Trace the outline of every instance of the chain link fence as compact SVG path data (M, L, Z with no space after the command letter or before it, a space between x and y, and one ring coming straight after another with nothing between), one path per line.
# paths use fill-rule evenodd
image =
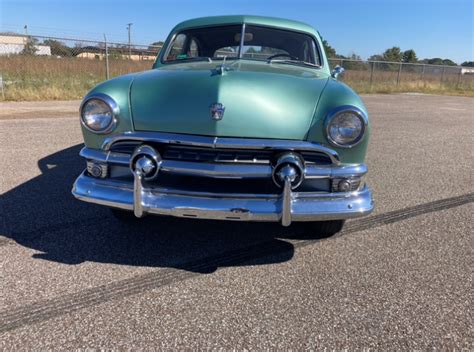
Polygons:
M474 68L457 66L439 65L434 65L418 63L403 63L380 61L362 61L347 59L329 59L331 69L337 65L344 67L345 71L341 78L345 82L358 91L369 92L401 91L440 92L446 91L463 93L474 90Z
M3 33L0 37L0 100L23 100L80 99L90 88L106 79L129 73L150 69L161 46L117 43L66 38L61 38ZM412 64L370 61L357 61L345 59L329 59L331 67L339 65L347 69L340 78L359 92L422 91L439 91L448 90L461 93L474 90L474 72L466 72L467 68L456 66L441 66L422 64Z
M0 88L0 98L4 100L19 100L80 99L90 88L106 79L129 73L150 69L161 46L129 44L75 39L37 36L27 36L8 34L0 34L0 80L2 84Z

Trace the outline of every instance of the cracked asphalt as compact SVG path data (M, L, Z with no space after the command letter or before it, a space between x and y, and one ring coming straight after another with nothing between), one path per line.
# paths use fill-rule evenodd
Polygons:
M260 224L149 217L136 226L121 225L102 207L76 201L70 194L72 183L85 165L78 155L82 142L77 115L78 102L0 103L0 350L87 349L236 349L319 350L360 349L393 350L473 349L473 236L474 98L403 94L399 95L363 95L372 121L372 137L367 160L369 167L368 182L374 192L376 209L370 217L348 221L339 236L328 238L309 236L298 227L283 228L275 224Z

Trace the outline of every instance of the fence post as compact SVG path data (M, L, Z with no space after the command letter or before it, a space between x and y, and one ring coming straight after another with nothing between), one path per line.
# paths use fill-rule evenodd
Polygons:
M457 87L459 87L461 83L462 75L462 67L459 67L459 72L458 76Z
M373 80L373 76L374 72L375 62L372 61L371 64L370 80L370 89L372 89Z
M104 32L105 51L105 59L106 77L107 81L109 78L109 65L108 50L108 46L106 36Z
M400 64L397 77L397 86L399 86L400 82L400 77L402 69L402 65L403 65L401 62Z
M5 100L4 85L3 81L3 77L4 76L0 75L0 89L2 93L2 99Z
M425 69L426 65L424 64L423 63L422 70L421 79L422 83L424 83Z

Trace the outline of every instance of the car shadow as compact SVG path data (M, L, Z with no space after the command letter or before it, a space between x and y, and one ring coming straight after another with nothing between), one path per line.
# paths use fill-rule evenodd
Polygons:
M294 252L293 244L287 239L308 238L296 228L283 228L279 224L212 221L150 216L131 224L124 224L115 219L107 208L78 201L71 194L72 183L84 168L84 160L77 155L83 145L76 145L40 159L38 164L41 174L1 195L1 209L3 209L1 234L21 245L36 251L34 258L68 264L78 264L88 261L92 262L135 266L170 267L196 272L211 272L222 266L245 265L259 265L284 262L292 259ZM312 238L316 240L324 237L313 233Z

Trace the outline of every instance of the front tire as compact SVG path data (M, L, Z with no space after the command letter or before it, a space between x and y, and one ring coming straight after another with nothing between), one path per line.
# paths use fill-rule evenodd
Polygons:
M308 222L297 223L296 225L303 228L302 232L304 232L304 237L318 239L322 239L334 236L341 231L344 225L345 220L329 220L331 221Z
M110 208L111 213L114 218L121 222L126 224L130 224L135 222L139 219L135 217L133 212L131 211L121 210L123 209Z

